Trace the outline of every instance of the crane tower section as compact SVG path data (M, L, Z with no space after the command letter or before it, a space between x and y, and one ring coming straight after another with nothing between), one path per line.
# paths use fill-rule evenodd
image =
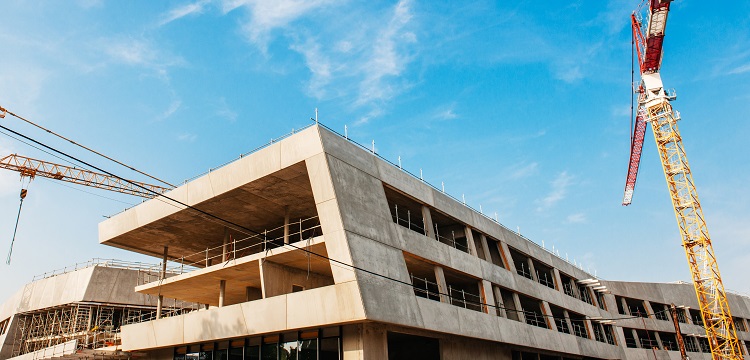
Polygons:
M641 79L638 89L639 96L633 136L631 142L631 155L623 205L631 203L647 123L651 125L668 188L694 285L713 359L742 359L742 354L711 241L677 123L680 119L679 113L672 108L671 101L675 100L675 94L664 89L660 74L664 33L670 0L650 0L648 24L644 36L641 23L635 14L631 17Z

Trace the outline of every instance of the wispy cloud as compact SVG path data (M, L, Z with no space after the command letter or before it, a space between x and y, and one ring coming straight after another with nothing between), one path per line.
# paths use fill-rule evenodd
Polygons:
M532 162L527 164L523 163L516 164L510 167L507 172L509 179L516 180L522 179L530 176L538 172L538 162Z
M565 222L569 224L583 223L587 222L587 218L585 214L583 213L574 213L576 214L571 214L567 216Z
M438 107L437 109L432 117L433 119L440 120L451 120L455 119L459 117L455 111L456 103L454 102Z
M303 55L307 67L312 75L308 85L308 94L320 100L326 96L326 91L325 87L330 83L332 76L332 65L330 60L321 50L320 44L311 37L306 40L304 44L295 44L291 46L291 49L298 52Z
M391 18L387 25L380 33L375 41L372 57L361 67L365 76L360 85L360 92L356 103L360 105L368 104L374 101L387 100L397 92L394 84L385 82L387 78L400 75L404 70L406 65L410 60L409 54L404 51L404 45L418 41L416 35L406 28L412 18L409 0L401 0L395 7Z
M219 100L217 108L215 113L217 116L225 118L231 122L235 122L238 117L238 113L230 108L225 98L221 97Z
M192 3L179 6L172 9L168 12L162 16L162 18L159 22L159 26L162 26L187 16L200 14L204 11L206 7L210 2L210 0L200 0Z
M197 138L198 137L196 134L188 133L181 133L177 135L177 140L185 142L194 142Z
M249 41L254 42L265 54L268 43L271 39L271 34L274 29L285 27L301 17L317 9L327 5L333 4L339 2L335 0L278 0L274 1L254 0L225 0L222 5L222 10L226 13L238 8L243 7L247 9L250 13L250 21L244 25L243 29Z
M164 120L168 118L173 115L176 111L178 111L182 104L182 101L178 99L173 99L170 103L168 107L158 118L158 120Z
M539 206L537 207L537 211L541 212L549 209L565 198L567 195L569 187L573 184L574 177L566 172L568 171L562 171L551 183L552 189L543 199L538 200Z

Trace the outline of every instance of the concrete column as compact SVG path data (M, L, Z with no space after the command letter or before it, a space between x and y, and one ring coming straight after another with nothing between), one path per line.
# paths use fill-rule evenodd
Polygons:
M513 292L513 299L515 307L517 311L518 317L520 322L524 323L526 322L525 318L525 314L524 314L522 305L521 304L519 296L517 293Z
M487 239L485 235L480 233L480 243L482 247L484 255L485 255L485 260L489 262L492 262L492 260Z
M289 206L285 206L284 228L284 236L283 241L284 239L284 244L289 244L290 242L290 237L289 239L290 231L290 215Z
M574 332L571 319L567 310L563 309L563 313L565 320L567 326L571 334L574 334Z
M493 286L493 292L495 301L499 308L497 313L499 317L500 316L507 318L507 314L505 310L505 306L500 289L499 287L495 286Z
M422 205L421 209L425 231L425 236L435 239L434 227L431 215L431 211L429 207Z
M538 277L536 273L535 267L533 263L533 261L531 257L527 257L527 262L531 276L533 280L538 282Z
M482 301L489 306L484 306L484 312L490 314L496 314L496 310L494 296L492 288L492 284L486 280L481 280L480 284L480 293L482 296Z
M740 344L742 348L743 352L743 354L747 355L748 353L748 349L745 341L739 341Z
M266 281L265 277L266 277L264 266L264 261L262 260L260 261L259 262L259 271L261 286L261 295L263 299L267 298Z
M226 262L228 259L228 250L229 236L229 232L227 227L225 227L224 230L223 242L222 247L222 262Z
M219 307L223 307L225 302L225 296L226 284L226 280L220 280L219 297Z
M562 280L560 274L559 270L557 268L553 268L553 272L555 284L555 286L557 290L562 292L563 290Z
M507 267L505 268L514 273L518 273L513 262L510 256L510 252L507 244L503 241L499 241L500 246L499 248L502 259L506 266Z
M478 253L476 247L476 245L473 238L473 234L470 227L466 226L465 225L464 232L467 241L467 245L469 250L469 253L474 256L478 257Z
M444 273L443 268L439 266L435 266L434 269L437 285L438 283L438 290L441 294L440 295L440 302L451 303L448 295L448 289Z
M593 334L593 325L591 321L592 320L587 319L583 321L586 328L587 333L587 337L590 339L594 339Z
M541 304L541 309L543 313L545 316L545 320L549 329L551 329L555 331L557 331L557 329L549 303L546 301L542 301Z
M617 345L621 347L626 348L626 343L624 333L624 328L617 326L613 326L613 330L616 344Z
M649 318L654 318L654 316L653 314L655 313L649 301L645 300L643 300L644 309L646 310L648 319ZM663 308L662 311L664 310Z
M163 295L159 295L157 299L156 320L161 318L162 309L163 305Z
M638 348L643 348L643 346L640 341L640 339L636 330L637 329L630 329L632 332L633 337ZM627 331L626 329L625 331Z
M166 273L168 253L168 246L164 246L163 256L162 261L162 267L160 276L160 280L164 280L166 277ZM160 319L162 311L163 305L163 295L159 295L157 301L157 306L156 319Z

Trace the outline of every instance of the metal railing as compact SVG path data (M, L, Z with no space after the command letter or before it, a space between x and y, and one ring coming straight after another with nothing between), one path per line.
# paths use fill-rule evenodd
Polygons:
M639 340L643 349L660 349L657 341L656 340L649 337L640 337L639 335Z
M571 324L573 332L574 335L580 337L585 338L589 338L588 333L586 329L586 326L583 320L571 319Z
M478 294L474 294L466 291L462 289L458 289L454 288L450 285L448 285L448 293L451 304L457 306L476 311L482 311L482 299Z
M438 284L430 281L425 278L420 278L410 274L411 280L412 285L416 296L418 296L432 300L440 301L440 297Z
M123 269L140 270L149 269L155 265L151 264L138 262L133 262L111 259L94 258L84 262L80 262L75 264L34 276L32 281L35 281L52 277L69 273L75 271L95 266Z
M234 239L230 242L198 252L180 257L175 260L171 260L167 262L165 278L190 272L213 265L274 249L285 246L284 225L240 239ZM290 232L288 236L290 243L298 241L309 240L317 236L322 235L321 226L318 220L318 215L289 224ZM139 285L155 282L161 280L163 264L159 264L140 270Z
M400 214L399 212L399 208L397 204L394 207L394 213L390 215L392 215L393 220L395 223L414 231L422 234L427 235L424 225L424 220L421 213L413 218L418 219L421 221L418 223L413 221L411 212L408 208L404 211L403 205Z
M516 267L516 270L518 274L529 279L533 279L530 269L523 263L525 262L521 262L520 264L521 265Z
M528 310L524 310L523 312L525 320L527 324L543 328L548 328L546 320L544 316L540 313Z
M537 277L539 283L553 289L555 288L554 280L552 276L547 272L542 272L541 276L540 273L537 269L536 273Z
M692 340L694 339L690 337L684 337L684 340L686 351L693 352L701 352L701 350L699 346L696 341Z
M558 331L559 332L567 334L570 334L571 332L568 326L566 319L559 317L554 317L555 324Z

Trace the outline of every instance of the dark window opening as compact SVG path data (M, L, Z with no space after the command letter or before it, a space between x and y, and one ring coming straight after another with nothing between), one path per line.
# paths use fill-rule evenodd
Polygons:
M583 315L568 311L569 315L573 332L574 335L579 337L586 338L590 338L587 329L584 315Z
M627 305L629 312L631 316L638 316L643 317L648 319L649 315L645 308L643 300L635 299L624 297L626 305Z
M703 320L701 314L699 310L691 309L689 310L691 318L691 319L694 325L703 326Z
M466 225L458 220L439 211L436 210L431 212L432 216L435 237L438 241L464 252L469 252L468 242L467 242L465 233L466 229Z
M533 278L528 260L529 260L528 256L512 248L509 248L510 255L515 266L517 273L522 276L533 280Z
M647 349L651 349L658 350L660 349L654 332L645 330L637 329L636 332L642 348Z
M519 314L522 310L517 308L515 304L513 292L510 290L498 287L499 292L500 292L506 315L507 318L516 321L521 321Z
M747 330L744 320L745 319L734 317L736 318L733 318L735 325L736 329L739 331L741 331L746 332Z
M553 271L552 267L546 265L533 259L533 263L536 274L537 280L540 284L542 284L550 288L555 289L554 271Z
M699 346L695 338L691 336L687 336L683 334L683 337L685 345L686 351L691 352L699 352L701 351Z
M577 285L578 289L578 293L580 294L579 300L580 300L587 303L591 305L594 305L590 289L588 286L582 285L578 284L580 285Z
M421 297L436 301L440 301L440 297L438 284L436 278L434 265L404 252L404 258L413 288L415 295Z
M477 257L481 258L479 259L487 260L488 258L484 251L484 247L482 245L482 236L479 232L472 230L472 236L475 248L477 252Z
M440 348L438 339L399 333L387 332L388 360L410 360L414 359L435 360L440 360Z
M711 352L709 343L707 338L703 337L698 337L696 338L699 344L702 353L709 353Z
M594 292L597 300L598 307L601 309L606 311L607 309L604 294L600 292L596 291Z
M408 196L398 191L387 186L384 186L385 193L392 219L395 223L421 234L426 235L425 223L422 212L422 204Z
M305 290L304 286L293 284L292 287L292 292L300 292Z
M655 302L650 302L652 310L653 310L654 314L654 318L665 321L671 321L670 316L669 318L668 312L670 311L668 306L664 304Z
M501 246L500 242L489 237L486 237L489 251L490 255L490 259L492 263L496 265L508 269L504 264L503 257L502 257L500 248Z
M619 314L625 315L629 315L626 311L623 305L622 297L615 295L615 300Z
M562 291L567 295L575 298L579 298L580 297L576 294L577 289L575 285L575 279L563 273L560 273L561 280L562 284Z
M537 326L537 327L548 328L545 316L541 308L541 301L524 296L519 294L520 303L523 310L525 320L527 324Z
M631 328L623 328L623 330L626 346L629 348L638 348L638 346L634 336Z
M678 307L676 310L678 321L678 322L687 324L688 323L686 313L686 309L680 308Z
M674 351L679 351L679 346L676 339L676 335L673 333L669 333L659 332L659 337L665 350Z
M446 269L444 271L450 303L456 306L477 311L483 311L482 306L482 298L480 295L480 283L479 279L472 278L466 275Z
M550 304L550 309L558 332L567 334L571 334L571 331L566 320L564 310L561 308Z

